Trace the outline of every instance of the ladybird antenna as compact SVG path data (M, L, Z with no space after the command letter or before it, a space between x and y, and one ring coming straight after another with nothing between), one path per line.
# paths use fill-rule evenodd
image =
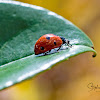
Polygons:
M71 45L69 40L66 40L66 44L70 47L72 47L72 45Z

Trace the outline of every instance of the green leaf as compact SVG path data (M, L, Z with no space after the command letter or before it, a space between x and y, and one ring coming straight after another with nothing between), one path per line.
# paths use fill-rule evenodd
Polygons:
M10 86L16 83L18 83L29 78L34 76L39 73L49 69L55 64L62 61L74 56L85 52L90 52L88 51L94 52L94 56L96 53L94 49L93 50L93 45L91 41L84 32L83 32L75 26L70 22L59 15L55 14L55 13L38 6L31 5L23 3L12 1L0 1L0 90L1 90ZM67 39L71 41L69 42L73 45L72 48L67 48L69 49L62 50L58 53L56 53L44 56L38 56L34 55L34 45L38 38L43 35L48 33L52 33L56 35L65 37Z

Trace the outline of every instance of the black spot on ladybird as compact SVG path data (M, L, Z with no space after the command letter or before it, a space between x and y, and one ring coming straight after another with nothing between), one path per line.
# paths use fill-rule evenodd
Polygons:
M56 45L56 42L54 42L54 45Z
M50 40L50 37L46 37L46 39Z
M44 50L44 47L40 47L41 50Z

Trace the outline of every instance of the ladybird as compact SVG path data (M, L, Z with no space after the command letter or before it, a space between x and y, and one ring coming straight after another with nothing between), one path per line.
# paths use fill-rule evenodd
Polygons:
M37 41L34 47L35 56L36 55L43 53L45 54L45 55L53 49L55 48L59 48L57 50L58 52L63 44L67 44L69 47L69 41L67 40L63 37L52 34L47 34L42 36L37 40Z

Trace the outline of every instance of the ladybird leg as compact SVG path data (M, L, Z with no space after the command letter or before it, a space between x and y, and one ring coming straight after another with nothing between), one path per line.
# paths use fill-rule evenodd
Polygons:
M51 51L50 49L49 52Z
M59 51L62 45L58 48L57 52L58 51Z
M50 50L45 53L48 53L52 50Z
M47 51L46 53L45 51L44 56L47 55Z
M48 54L51 50L48 51L44 53L44 55L48 55L47 52Z

